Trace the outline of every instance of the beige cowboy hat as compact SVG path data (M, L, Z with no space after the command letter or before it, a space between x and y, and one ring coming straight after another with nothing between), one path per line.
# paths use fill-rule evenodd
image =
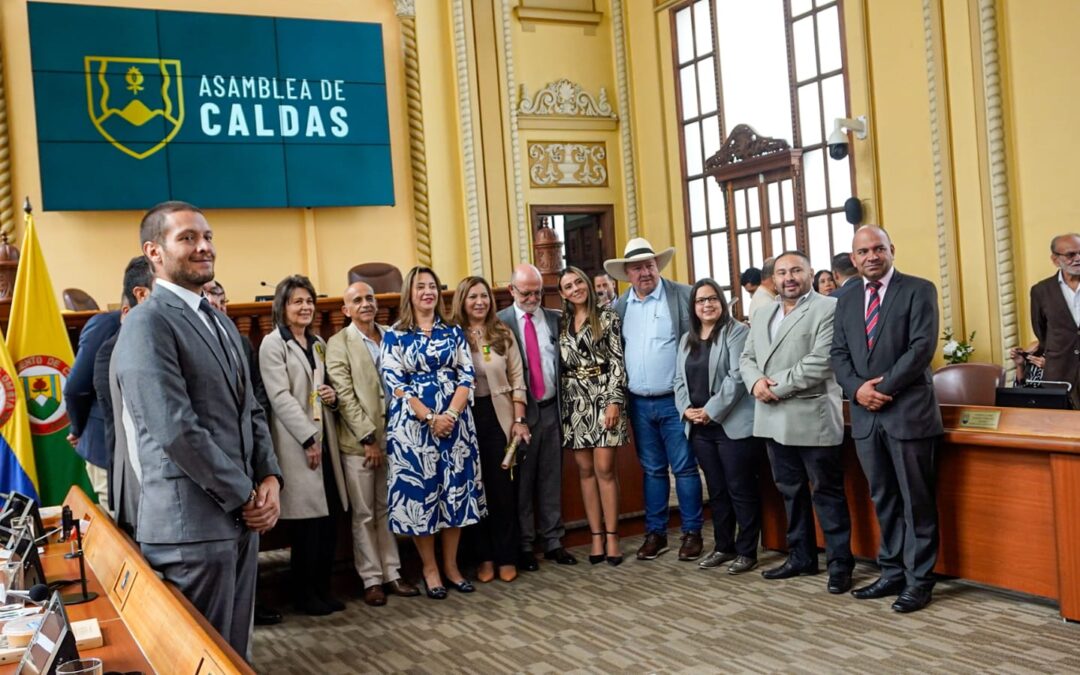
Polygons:
M658 269L662 271L674 255L675 248L671 247L658 253L654 251L653 247L649 241L643 238L634 238L627 243L622 258L617 258L605 261L604 268L612 277L621 281L630 281L624 269L627 263L637 262L655 258Z

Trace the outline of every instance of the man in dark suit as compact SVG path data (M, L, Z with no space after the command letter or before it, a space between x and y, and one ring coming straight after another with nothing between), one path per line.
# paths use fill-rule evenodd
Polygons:
M652 560L668 550L669 493L670 489L669 469L674 476L682 530L679 560L692 561L700 557L703 547L701 529L703 522L701 481L696 461L684 432L684 422L675 402L674 383L678 342L689 329L690 286L662 278L661 272L675 254L673 246L657 253L647 239L635 238L627 242L623 257L606 261L605 268L615 279L629 282L631 287L616 300L615 309L621 320L629 395L629 417L634 433L635 445L644 476L646 539L636 554L639 560Z
M1054 237L1051 243L1052 261L1059 270L1056 274L1035 284L1030 290L1032 327L1039 344L1036 354L1045 357L1044 381L1062 381L1071 383L1070 402L1074 409L1080 409L1080 234L1071 233Z
M279 491L283 483L262 408L255 401L249 368L236 327L201 296L201 286L213 278L215 257L211 229L199 208L174 200L157 205L144 216L140 230L143 252L153 265L157 279L151 297L128 314L116 346L116 370L124 405L128 408L137 435L142 487L135 535L149 564L180 590L241 656L247 655L252 622L259 536L275 525L280 511Z
M95 358L102 345L116 334L120 325L120 311L98 313L88 321L80 333L77 352L63 392L71 422L68 438L79 456L87 462L86 469L100 505L108 511L113 508L108 496L108 468L111 455L106 445L102 410L99 404L93 376Z
M850 252L842 252L835 254L831 260L831 270L836 288L829 296L838 299L843 295L862 285L862 280L852 261Z
M101 345L94 360L93 376L94 386L103 422L104 443L107 453L108 489L108 502L118 525L130 535L134 535L134 528L139 489L137 477L128 459L128 442L123 424L122 413L113 403L121 404L115 378L115 372L110 367L116 342L119 336L118 332ZM120 315L121 323L131 308L148 298L152 290L154 278L150 263L144 256L140 255L129 261L124 273Z
M894 248L887 233L877 226L861 226L854 236L852 261L861 275L863 291L847 292L838 302L830 360L837 379L851 404L850 416L857 453L869 483L881 534L878 561L882 575L873 584L851 591L857 599L873 599L900 594L891 609L905 613L919 610L930 603L938 550L938 524L935 491L935 445L943 430L939 406L933 388L930 366L938 339L937 291L931 281L902 274L893 267Z
M531 436L525 456L518 466L518 512L522 548L518 567L526 571L537 571L538 565L533 550L538 530L545 558L564 565L576 564L576 559L563 548L561 541L565 533L561 510L562 472L562 438L559 392L558 312L542 307L543 279L538 269L530 264L519 264L514 270L510 286L515 304L498 312L498 318L512 329L522 355L527 394L526 418L515 422L526 422Z

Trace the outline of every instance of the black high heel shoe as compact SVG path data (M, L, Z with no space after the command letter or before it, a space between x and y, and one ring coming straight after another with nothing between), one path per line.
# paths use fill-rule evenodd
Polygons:
M445 586L437 586L433 587L429 585L427 581L423 579L423 583L428 599L442 600L447 598L447 590Z
M595 565L605 560L605 555L602 553L598 555L589 554L588 559L591 565ZM601 533L591 532L591 535L594 537L598 536L603 537L606 535L602 531Z
M468 580L463 578L461 582L455 582L451 580L447 579L447 586L461 593L472 593L476 590L474 585Z
M617 566L621 564L624 558L621 554L617 556L606 556L606 560L609 565L613 566ZM608 536L615 536L618 542L618 536L617 532L606 532L605 535ZM606 546L606 538L605 540L605 548Z

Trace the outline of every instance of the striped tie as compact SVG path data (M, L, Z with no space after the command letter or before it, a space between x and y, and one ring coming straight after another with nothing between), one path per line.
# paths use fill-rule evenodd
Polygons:
M866 289L869 296L866 310L865 323L868 351L873 348L878 333L880 301L879 290L883 284L876 281L867 284Z

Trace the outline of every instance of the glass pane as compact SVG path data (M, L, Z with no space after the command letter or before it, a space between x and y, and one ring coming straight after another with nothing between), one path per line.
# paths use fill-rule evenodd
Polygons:
M752 258L753 265L759 268L762 266L764 258L762 236L760 231L751 234Z
M745 234L738 235L737 239L739 256L738 261L742 271L750 267L754 266L750 258L749 245L749 235Z
M793 182L789 179L783 181L781 185L782 200L783 206L783 219L786 221L794 219L795 211L793 192Z
M725 195L723 190L713 178L706 178L710 227L712 230L722 229L726 229L725 202Z
M696 3L694 7L695 39L696 38L697 55L700 56L713 51L711 27L711 20L708 0L704 0Z
M695 283L699 279L711 276L711 270L709 258L708 235L697 236L692 238L693 259Z
M718 103L716 85L716 74L714 68L714 59L711 57L697 63L698 79L700 90L700 109L702 114L710 113L716 110Z
M746 190L737 190L735 193L734 212L735 210L737 232L747 229L746 196Z
M812 83L798 88L798 93L801 141L802 146L808 146L822 142L821 115L818 87L818 83Z
M775 224L782 221L782 215L780 205L780 189L777 182L768 183L768 197L769 219L770 224Z
M718 116L713 116L702 120L703 140L704 156L707 158L711 157L719 151L721 146L721 141Z
M688 66L680 70L680 87L682 98L682 116L683 120L699 116L698 95L694 66Z
M713 262L713 278L722 286L730 286L730 265L727 234L713 234L711 238Z
M784 240L785 246L784 250L794 250L798 248L796 232L794 225L789 225L784 228Z
M844 90L844 84L842 75L837 75L821 81L825 121L830 133L835 119L847 117L846 100ZM853 136L849 141L854 142Z
M810 10L811 8L811 0L791 0L791 8L792 16L797 16Z
M793 24L794 48L795 55L796 77L797 81L802 81L817 75L816 50L814 31L813 16L798 21Z
M819 55L822 73L840 69L842 65L839 21L837 7L834 6L817 14L819 49Z
M702 170L700 128L699 123L695 122L684 126L684 135L686 158L687 175L690 176L701 174Z
M716 28L718 37L726 137L738 123L748 124L762 135L792 141L791 106L783 0L716 0Z
M749 187L747 191L749 226L753 229L760 228L761 224L761 217L758 191L758 187Z
M842 213L832 215L833 249L832 254L843 252L850 253L852 249L852 243L854 232L854 226L848 223Z
M707 221L706 212L704 179L691 180L688 184L688 198L690 210L690 214L691 232L701 232L707 229Z
M779 228L771 229L771 236L772 256L774 257L787 250L783 238L783 228Z
M846 157L842 160L830 160L827 166L831 208L838 208L843 207L845 201L851 197L851 181L849 165L850 157Z
M808 245L811 264L814 270L831 269L830 259L831 255L829 236L829 221L828 216L816 216L808 219L807 223Z
M803 155L804 171L804 190L807 213L827 208L824 166L824 153L821 149L808 152Z
M690 7L676 12L676 30L678 46L678 59L681 64L693 58L693 41L691 12Z

